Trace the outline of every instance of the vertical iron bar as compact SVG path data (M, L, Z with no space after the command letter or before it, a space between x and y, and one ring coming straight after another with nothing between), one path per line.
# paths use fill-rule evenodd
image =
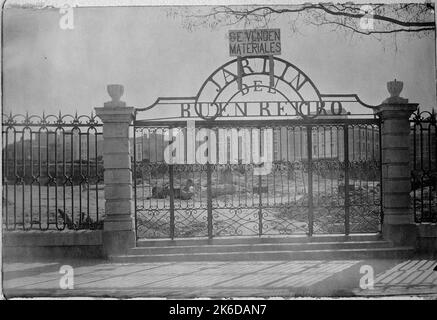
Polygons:
M258 220L259 226L259 236L262 236L263 230L263 221L262 202L262 179L261 175L258 175L258 183L259 207L259 211L258 215L259 221Z
M9 201L8 192L9 186L8 182L9 172L9 162L8 133L8 129L7 129L1 134L5 133L3 140L4 142L5 140L5 147L2 149L3 157L2 159L6 159L3 166L2 167L4 171L2 178L4 182L5 197L2 201L6 202L5 210L4 215L5 213L6 223L6 229L9 230Z
M34 228L33 227L33 184L34 180L33 169L33 134L32 127L29 127L29 153L28 157L29 161L29 171L28 175L29 193L29 205L30 225L30 229Z
M262 202L262 176L258 174L258 184L259 204L259 210L258 214L259 222L258 220L259 226L259 235L261 238L263 231L263 221ZM262 136L263 138L262 132L262 128L260 128L259 133L260 134L259 141L259 156L261 160L261 155L263 143L266 141L262 141Z
M379 151L378 149L379 157L379 163L380 183L380 204L379 202L380 210L380 232L382 232L382 227L384 218L383 203L383 187L382 180L383 182L382 165L382 130L381 132L382 121L383 120L379 119L378 126L378 131L379 147L378 145Z
M46 149L46 170L48 179L46 191L47 197L47 202L46 200L47 206L47 229L51 228L50 227L50 187L52 176L50 173L50 163L49 159L50 155L49 150L49 130L47 130L46 133L46 141L45 145Z
M14 149L14 162L13 166L14 176L15 181L14 182L14 226L13 230L14 229L15 230L17 226L16 217L16 205L17 201L16 196L17 191L16 188L18 179L17 166L17 141L16 132L14 129L14 140L13 138L14 144L13 143Z
M66 192L67 176L67 172L66 165L67 167L66 160L66 147L65 130L63 130L62 138L62 142L63 148L62 146L63 168L62 170L63 174L63 211L65 215L66 213ZM63 221L63 227L65 230L66 226L66 220L64 216Z
M99 170L98 151L98 137L100 133L99 133L97 129L95 131L95 140L94 144L95 152L95 175L96 183L95 181L96 186L95 190L96 204L96 222L99 222L99 193L98 186L100 179Z
M41 189L41 176L42 172L41 155L41 128L38 132L38 177L40 178L38 186L38 210L39 208L38 214L39 227L41 230L42 226L42 209L41 198L42 194ZM64 198L65 200L65 195Z
M243 73L242 60L241 56L237 56L237 78L238 90L241 91L242 89L242 79Z
M175 234L175 214L174 209L175 211L174 204L174 183L173 168L173 164L169 164L169 171L170 197L170 237L173 241Z
M134 197L134 214L135 234L137 241L138 239L138 231L137 210L137 173L136 152L136 126L135 128L136 112L134 116L133 133L133 172L132 177L133 175ZM143 193L144 191L144 185L143 187Z
M71 165L70 163L71 169L71 217L71 221L73 224L74 220L74 176L75 172L74 163L74 154L75 156L74 149L74 127L71 131L70 142L71 142L70 147L70 157ZM64 213L66 217L67 216L67 212L65 211Z
M420 169L421 173L420 182L420 216L421 222L424 222L424 200L423 202L424 196L424 151L423 130L424 132L423 126L425 123L425 121L421 121L420 126Z
M435 156L433 163L434 161L434 170L437 171L437 132L436 113L434 108L432 111L433 118L432 118L434 130L434 158ZM434 216L432 218L432 222L435 223L437 222L437 203L434 204L436 207L434 212ZM437 188L437 181L433 182L435 183L435 188ZM436 201L437 202L437 198Z
M210 160L209 158L208 161L206 165L207 171L207 220L208 238L211 239L213 238L213 230L212 203L212 170Z
M57 154L58 150L57 141L58 143L57 134L58 131L55 128L54 135L55 139L54 150L54 152L55 171L54 172L55 178L56 180L58 175L58 159ZM58 191L57 180L56 181L55 190L55 215L54 220L55 218L55 223L56 229L60 229L58 227L58 218L57 214L58 210Z
M25 229L25 172L26 172L25 168L26 164L25 155L25 141L24 137L26 128L23 128L22 131L21 140L22 144L21 159L21 165L22 169L21 176L21 180L22 200L22 225L24 231Z
M413 171L415 175L417 168L417 160L416 162L417 156L417 143L416 138L417 140L416 133L416 125L413 121L412 129L413 133ZM419 222L418 220L416 206L416 190L417 189L413 188L413 213L415 222ZM416 183L416 178L417 177L413 176L413 183Z
M428 158L427 173L428 179L431 179L432 171L432 164L431 159L432 151L432 147L431 140L432 142L431 135L432 125L431 118L429 118L428 129L428 134L427 141L428 147L427 145ZM429 216L427 220L427 222L432 222L432 196L433 198L432 188L430 184L428 191L428 200L427 198L428 204L428 210Z
M272 176L273 194L276 195L276 184L275 173L272 167ZM275 149L276 147L276 154L279 154L280 152L280 144L276 139L276 142L274 139L274 144L273 145ZM269 186L268 175L266 175L266 189ZM274 136L275 131L274 127L270 130L272 130L272 135L273 139L275 138L275 134ZM276 197L277 196L273 197L273 204L275 207L276 203ZM275 159L275 150L272 155L273 161L277 160L279 159ZM268 196L267 199L268 206L269 205L271 205L271 201L270 203ZM276 137L277 139L280 138L280 131L279 133Z
M144 145L144 141L145 131L147 135L147 137L146 144L147 142L148 146L146 149L148 154L146 160L147 158L150 162L151 156L150 152L151 148L151 140L152 140L151 136L152 132L151 129L147 129L143 128L141 130L141 142L142 148ZM148 191L148 195L152 195L151 181L152 183L151 171L147 171ZM144 180L141 182L142 186L142 204L144 208L146 202L146 200L145 202L146 196L145 197L146 192L144 182ZM152 167L150 163L146 164L148 170L150 170ZM149 207L151 207L151 197L148 198L150 198L148 202L149 202ZM142 171L141 176L144 179L144 175ZM143 157L144 154L143 150L141 156ZM135 127L134 129L135 131L139 128Z
M269 55L269 85L272 89L274 86L274 60L273 55Z
M314 216L313 207L313 183L312 160L312 126L308 124L307 129L307 146L308 168L308 223L309 221L308 228L308 235L311 236L313 235Z
M83 172L81 171L83 170L82 165L82 133L79 127L78 129L78 143L79 163L79 173L78 177L79 183L78 187L79 207L79 213L78 211L79 217L79 226L83 223L82 218L82 186L83 182L82 177Z
M90 166L90 131L91 127L87 129L86 140L86 160L87 158L86 165L86 173L87 181L86 187L87 197L87 214L88 228L92 227L89 225L90 219L90 179L91 175ZM96 131L94 131L94 138L97 139L96 134L95 136ZM97 199L96 197L96 201L98 201Z
M345 212L345 221L344 219L345 227L345 235L349 235L350 231L350 210L349 187L349 137L348 126L346 123L344 126L344 164L345 172L344 170L345 182L345 186L344 190L345 194L344 200Z

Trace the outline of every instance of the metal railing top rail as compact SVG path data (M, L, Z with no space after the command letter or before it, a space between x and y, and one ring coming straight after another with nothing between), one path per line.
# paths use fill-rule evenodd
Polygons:
M77 112L74 115L70 114L63 114L59 111L58 115L52 114L46 114L43 112L42 116L38 115L20 114L2 113L2 126L48 126L52 127L67 126L82 126L86 125L91 126L102 126L103 124L98 116L93 113L92 111L90 115L78 115Z
M380 118L351 119L345 118L332 118L306 119L275 119L263 120L257 119L243 120L218 120L210 121L189 119L185 120L156 121L154 120L137 120L133 122L133 126L146 127L185 127L187 124L187 120L193 120L196 126L198 125L202 127L248 127L252 126L256 127L293 126L324 125L357 125L380 124Z
M430 111L426 110L421 111L419 107L417 110L417 111L414 112L410 118L410 122L414 123L425 122L430 122L428 123L436 124L436 112L434 108Z

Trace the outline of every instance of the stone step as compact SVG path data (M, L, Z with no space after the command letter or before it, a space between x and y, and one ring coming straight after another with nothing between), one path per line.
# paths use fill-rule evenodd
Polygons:
M262 251L240 252L193 253L162 254L150 255L140 254L118 255L110 257L111 262L118 263L162 262L178 262L201 261L259 261L282 260L327 260L350 259L389 259L410 258L414 255L415 247L392 247L390 248L363 248L335 249L319 250L321 249L294 251Z
M295 251L312 250L316 249L320 250L335 249L346 249L351 248L355 249L364 248L388 248L392 245L386 241L338 241L336 242L329 242L289 243L285 242L281 243L261 243L239 244L204 244L187 246L149 247L139 247L129 250L128 255L149 255L172 254L209 253L240 252L282 251Z
M368 234L338 235L314 235L310 237L305 235L284 236L242 237L223 237L210 239L204 238L182 238L173 240L167 239L139 239L137 242L137 247L161 247L211 245L251 244L276 243L294 243L325 242L363 241L377 241L382 239L381 234L379 233L370 233Z

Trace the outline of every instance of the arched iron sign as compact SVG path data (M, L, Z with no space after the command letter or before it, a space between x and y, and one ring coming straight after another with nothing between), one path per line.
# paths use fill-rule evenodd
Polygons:
M238 67L238 59L232 60L214 71L206 80L201 87L196 97L195 106L196 114L203 119L211 120L220 116L222 110L227 107L232 100L238 95L243 96L248 94L251 90L256 91L260 91L266 88L268 93L279 94L284 100L292 105L297 115L305 116L302 110L302 104L293 104L290 100L290 93L295 93L295 96L301 101L322 103L319 91L309 77L301 70L289 62L279 58L273 58L275 63L274 74L274 82L272 87L270 81L270 65L268 56L253 56L241 58L242 69L241 90L238 86L239 77L235 71ZM215 108L214 113L205 115L202 109L201 101L205 101L208 95L213 90L218 91L209 104ZM225 95L230 88L234 92L229 96ZM223 100L224 106L216 102Z
M214 70L203 83L195 96L187 97L160 97L149 107L136 109L142 111L151 109L158 105L175 101L179 101L185 105L187 109L182 106L181 118L189 117L195 113L199 118L210 121L221 117L230 109L235 110L234 117L248 117L248 112L241 107L241 102L248 103L256 103L247 98L254 95L260 97L257 101L259 110L257 116L271 115L263 103L273 102L272 96L279 97L280 101L274 101L277 105L276 117L289 116L295 116L305 119L309 119L329 115L340 115L343 111L343 102L358 103L366 108L374 109L378 107L363 103L356 94L322 94L309 76L295 65L281 58L269 56L247 56L231 60Z

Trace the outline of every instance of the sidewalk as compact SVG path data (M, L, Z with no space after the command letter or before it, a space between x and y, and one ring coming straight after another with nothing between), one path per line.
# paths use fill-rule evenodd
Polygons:
M417 295L429 298L437 298L437 271L432 270L437 264L437 260L419 259L415 260L344 260L322 261L266 261L220 262L139 263L117 264L104 261L61 261L22 263L24 262L5 263L3 267L3 281L4 295L8 298L20 296L50 296L135 297L189 298L202 297L220 298L227 297L318 297L322 296L343 297L402 296ZM59 271L62 265L72 265L74 272L74 289L60 289L60 282L62 275ZM360 289L360 279L365 275L359 271L364 264L373 267L375 283L373 289Z

